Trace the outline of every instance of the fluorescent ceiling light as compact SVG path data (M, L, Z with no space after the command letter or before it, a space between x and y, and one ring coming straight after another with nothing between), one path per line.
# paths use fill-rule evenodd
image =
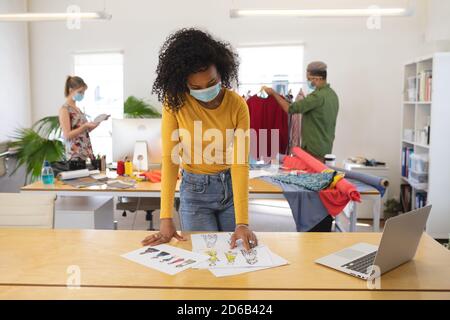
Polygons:
M410 10L403 8L372 8L360 9L234 9L230 10L230 14L231 18L258 16L271 16L312 17L358 17L381 16L405 16L410 14Z
M28 22L37 21L58 21L72 19L95 20L110 20L112 16L106 12L102 11L103 12L79 12L57 13L18 13L0 14L0 21L30 21Z

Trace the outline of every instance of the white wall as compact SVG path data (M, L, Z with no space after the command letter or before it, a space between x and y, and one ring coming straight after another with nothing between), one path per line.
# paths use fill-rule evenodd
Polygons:
M446 0L428 0L428 14L427 18L426 39L426 45L429 49L429 51L437 52L438 51L450 51L450 1Z
M4 23L0 22L0 124L0 141L8 140L16 128L29 126L31 119L29 76L29 62L28 31L26 23ZM0 3L0 13L17 12L22 12L26 10L26 0L2 0Z
M330 82L337 92L341 101L334 151L340 161L349 156L361 155L388 162L391 167L392 194L398 194L400 175L400 115L402 84L402 63L424 53L424 45L427 11L425 2L419 0L417 15L409 18L382 18L380 30L367 30L365 18L347 19L253 18L229 19L229 9L233 7L292 7L292 1L256 1L224 1L215 0L177 1L173 0L157 1L134 0L128 1L108 0L106 9L114 16L111 22L83 22L81 30L68 30L63 23L30 23L30 31L33 120L56 113L63 100L63 84L66 75L71 72L71 53L75 51L109 50L119 49L124 51L124 94L149 97L156 67L159 48L168 34L181 27L197 26L205 28L215 35L236 45L260 43L305 43L305 61L321 59L329 64ZM102 9L103 1L72 0L68 1L34 0L29 2L31 11L64 11L67 5L78 4L85 11ZM368 0L340 0L338 6L366 7L374 3ZM300 5L336 7L336 0L307 1L295 1ZM377 0L379 6L393 6L406 4L404 0Z

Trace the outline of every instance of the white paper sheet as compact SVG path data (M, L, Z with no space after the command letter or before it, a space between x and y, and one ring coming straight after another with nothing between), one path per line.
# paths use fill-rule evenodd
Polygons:
M269 267L273 266L271 255L267 247L260 245L248 251L243 248L242 244L238 241L238 247L234 249L230 249L230 243L231 233L210 233L206 234L196 234L191 236L193 251L199 253L209 256L209 260L196 266L196 268L209 268L238 268L261 267Z
M125 254L122 257L145 266L170 275L174 275L180 272L190 268L209 259L209 256L207 256L196 253L171 246L166 244L151 247L147 246Z
M250 170L249 173L249 179L253 179L266 176L273 176L279 174L279 172L277 171L269 171L262 169L257 169L253 170Z
M273 262L273 266L269 267L264 267L242 268L221 268L209 269L214 276L219 277L223 277L237 275L255 271L263 270L281 266L289 264L289 262L283 258L275 254L271 251L268 249L271 255L272 260Z
M105 114L101 114L99 115L95 118L93 122L98 123L102 122L103 121L108 119L109 117L109 115Z

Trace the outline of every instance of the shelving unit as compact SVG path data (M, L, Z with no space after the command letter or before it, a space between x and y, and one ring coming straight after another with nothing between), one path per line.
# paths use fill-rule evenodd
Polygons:
M428 183L419 183L402 174L402 182L411 185L411 199L412 209L416 209L415 199L418 192L427 194L427 203L433 205L426 231L435 238L442 239L448 239L450 235L450 86L450 52L438 53L431 56L419 58L404 65L404 91L402 99L402 115L401 158L403 162L403 149L406 147L411 149L415 155L428 156L429 161L428 170ZM418 91L419 89L419 73L432 72L432 85L428 97L429 101L420 101L418 92L410 91L413 80ZM425 129L429 125L431 130L428 129L429 143L422 138L427 137Z

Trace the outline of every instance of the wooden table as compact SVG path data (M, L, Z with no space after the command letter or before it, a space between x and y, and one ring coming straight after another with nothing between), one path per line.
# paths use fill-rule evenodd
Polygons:
M44 288L48 297L88 298L178 298L182 299L235 298L275 299L320 298L366 299L377 298L450 298L450 253L426 234L422 237L416 259L382 276L380 290L370 290L365 281L313 263L315 259L359 242L378 244L381 233L258 233L259 239L279 255L290 261L290 265L230 277L216 278L207 270L188 270L174 276L170 276L129 261L119 256L139 247L142 239L150 233L141 231L65 230L38 230L4 229L0 232L0 298L37 297L32 294ZM81 272L81 291L65 288L70 274L66 272L70 266L77 266ZM174 240L171 244L184 249L191 249L191 241L179 242Z
M128 189L109 188L106 184L99 186L93 186L85 188L77 188L63 183L62 181L56 180L54 186L45 186L41 180L21 188L21 192L54 192L58 195L63 196L91 196L95 195L104 196L142 197L161 197L161 183L141 182L137 182L134 188ZM270 199L284 199L282 189L275 185L264 181L260 179L249 179L249 198L255 199L259 198ZM179 188L180 182L178 181L176 188L176 196L179 197Z
M161 197L161 183L140 182L136 183L135 188L131 189L122 189L108 188L106 184L99 186L93 186L85 188L77 188L66 184L57 180L54 186L44 186L41 180L21 188L21 192L35 192L39 193L46 192L53 192L59 196L112 196L135 197ZM284 199L283 190L278 186L259 179L249 179L249 199ZM373 228L374 232L379 232L380 218L381 196L377 190L360 192L362 201L368 200L373 202L373 213L374 221ZM356 231L357 215L357 205L350 203L351 207L349 219L349 231L352 232ZM178 182L176 188L175 196L179 198L179 188L180 182Z

